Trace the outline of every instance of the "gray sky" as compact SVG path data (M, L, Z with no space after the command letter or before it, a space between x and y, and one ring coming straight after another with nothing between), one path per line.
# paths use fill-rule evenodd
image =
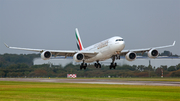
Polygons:
M76 50L75 30L76 26L79 30L82 42L85 47L114 36L119 36L123 37L126 43L126 49L130 49L145 48L172 44L175 39L176 41L176 46L171 48L161 49L160 52L164 50L168 50L176 54L180 55L180 0L0 0L0 54L7 53L33 53L26 51L7 49L2 42L6 42L10 46L26 47L31 48L49 49L70 50Z

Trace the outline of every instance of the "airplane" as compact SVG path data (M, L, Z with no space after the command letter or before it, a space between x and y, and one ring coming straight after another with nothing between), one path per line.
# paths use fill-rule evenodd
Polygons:
M28 48L12 47L9 46L5 43L4 43L7 48L23 50L30 51L39 52L41 53L41 57L43 60L47 60L51 58L52 56L56 57L57 56L71 57L73 57L73 60L76 62L82 62L80 66L80 70L85 69L86 69L87 65L87 63L96 62L94 65L96 68L101 68L101 63L100 65L99 61L103 61L110 58L112 59L112 61L109 67L111 69L115 69L117 65L117 63L115 63L115 60L120 60L120 56L125 56L126 60L131 61L135 60L137 56L136 53L142 53L148 52L148 57L151 58L156 58L159 54L157 50L158 49L163 48L170 47L174 46L176 41L174 41L172 45L169 45L157 47L148 48L138 49L127 50L123 50L125 47L125 42L122 37L116 36L110 38L95 44L90 46L86 48L84 48L80 37L78 29L76 27L75 31L75 35L77 43L77 46L79 50L55 50L37 49Z

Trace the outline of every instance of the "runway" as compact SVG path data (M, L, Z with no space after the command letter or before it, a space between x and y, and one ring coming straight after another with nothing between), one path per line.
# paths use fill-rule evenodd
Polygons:
M161 86L180 86L180 82L163 81L130 81L115 79L76 79L78 78L74 79L56 79L52 78L54 79L40 78L0 78L0 81L15 81L30 82L45 82L60 83L76 83L91 84L108 84L123 85L146 85Z

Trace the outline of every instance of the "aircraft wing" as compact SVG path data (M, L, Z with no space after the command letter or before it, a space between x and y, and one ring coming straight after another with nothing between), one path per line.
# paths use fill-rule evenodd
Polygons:
M164 48L171 47L175 45L176 41L174 41L172 45L161 46L159 47L154 47L141 49L137 49L127 50L123 50L121 51L121 55L124 55L128 53L129 52L142 53L150 51L152 49L159 49Z
M39 49L26 48L16 47L11 47L9 46L5 43L4 43L7 48L15 49L22 50L30 51L39 52L41 53L45 51L48 51L52 53L52 55L56 57L57 56L66 56L64 57L70 56L74 56L74 54L79 53L77 52L82 53L84 54L86 59L87 59L95 56L99 53L95 51L78 51L64 50L53 50Z

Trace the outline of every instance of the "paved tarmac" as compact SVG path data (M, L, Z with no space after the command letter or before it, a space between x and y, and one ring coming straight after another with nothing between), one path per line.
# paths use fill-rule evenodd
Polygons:
M76 79L78 78L74 79L56 79L52 78L54 79L40 78L0 78L0 81L15 81L30 82L50 82L54 83L52 82L57 83L77 83L92 84L114 84L119 85L117 84L122 85L147 85L162 86L180 86L180 82L176 82L164 81L130 81L115 79Z

